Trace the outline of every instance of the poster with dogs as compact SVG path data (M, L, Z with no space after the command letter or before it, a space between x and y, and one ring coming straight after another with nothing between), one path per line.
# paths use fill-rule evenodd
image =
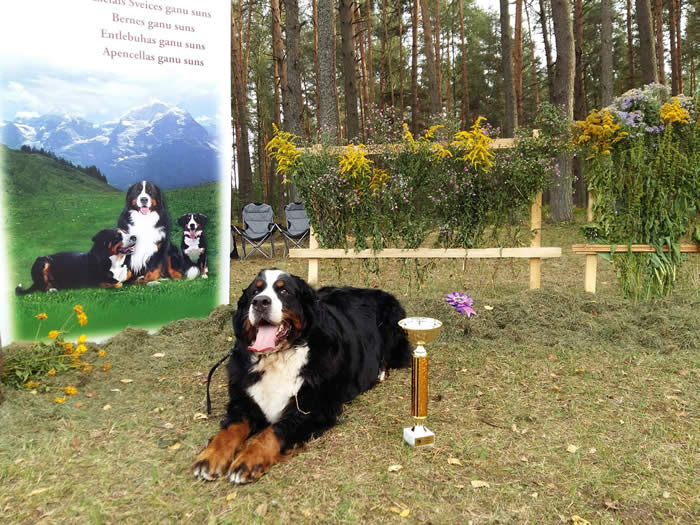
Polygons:
M230 3L189 0L151 0L142 3L123 0L82 0L78 2L27 0L1 5L0 19L0 180L3 190L0 202L0 294L3 306L0 322L1 344L36 338L38 314L44 313L59 326L79 304L89 321L77 330L94 339L105 338L129 326L153 330L169 322L186 317L205 317L219 304L228 303L232 137L230 119Z

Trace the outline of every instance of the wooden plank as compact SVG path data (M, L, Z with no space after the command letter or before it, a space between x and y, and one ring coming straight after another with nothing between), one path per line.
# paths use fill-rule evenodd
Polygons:
M381 258L466 258L470 259L487 258L554 258L561 257L561 247L523 247L521 248L504 248L464 249L460 248L446 249L437 249L421 248L413 250L388 248L377 252L368 249L357 252L351 250L347 251L343 249L290 249L289 258L314 259L358 259Z
M576 244L572 246L572 252L580 254L607 253L611 253L611 245L595 244ZM623 253L628 252L630 246L633 253L652 253L656 251L651 245L645 244L635 244L629 245L625 244L617 244L615 250L616 253ZM700 248L694 244L681 244L680 251L684 253L700 253ZM664 245L663 251L669 251L668 246Z
M597 254L586 254L585 271L584 287L586 292L595 294L596 290L597 266L597 262L598 258Z
M313 285L317 285L319 281L319 259L309 259L308 264L308 282ZM319 245L312 226L310 227L309 238L309 249L317 249ZM290 255L291 258L291 252Z
M531 247L541 247L542 206L542 193L540 192L535 197L531 205L530 216L531 230L534 234L531 241ZM532 290L541 288L541 258L531 258L529 266L530 270L529 288Z

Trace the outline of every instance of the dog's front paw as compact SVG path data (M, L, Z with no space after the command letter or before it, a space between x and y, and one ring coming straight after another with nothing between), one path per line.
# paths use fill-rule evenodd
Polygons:
M237 456L230 468L229 473L229 479L232 483L239 484L244 484L256 481L273 465L279 461L281 457L281 443L278 437L274 433L271 426L253 438L249 445Z
M193 474L195 478L208 481L212 481L220 477L226 473L237 451L245 441L249 433L249 426L247 422L230 425L227 429L223 429L212 439L208 445L196 458L193 467Z

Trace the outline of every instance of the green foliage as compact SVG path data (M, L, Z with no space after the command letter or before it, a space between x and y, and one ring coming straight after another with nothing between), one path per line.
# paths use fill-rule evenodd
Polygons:
M610 148L610 154L599 153L591 156L585 170L586 179L595 196L593 208L596 223L587 225L584 230L590 242L625 244L651 244L657 251L651 255L622 253L612 256L624 294L636 300L646 299L652 296L669 294L677 275L677 266L684 260L679 248L681 240L694 237L700 206L700 124L693 110L692 103L686 98L662 105L666 93L656 85L633 91L617 98L612 107L615 120L630 135ZM660 115L676 115L683 111L681 106L690 106L688 123L668 118L662 122ZM670 247L668 252L663 251L664 244Z

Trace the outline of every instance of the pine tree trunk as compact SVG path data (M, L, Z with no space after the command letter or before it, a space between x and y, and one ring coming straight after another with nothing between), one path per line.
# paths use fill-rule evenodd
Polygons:
M288 94L287 105L284 109L284 125L286 130L302 138L304 134L303 125L303 111L301 81L299 44L300 28L298 17L298 0L284 0L285 12L285 34L287 77L287 88Z
M355 72L356 68L354 54L354 46L352 16L352 8L353 0L340 0L340 18L342 45L343 72L345 96L346 124L346 138L349 141L359 136L359 123L357 101L357 80Z
M583 11L582 0L574 0L575 54L574 104L573 118L576 120L584 120L586 116L586 97L584 79L585 69L585 65L583 61ZM576 206L585 206L587 197L587 187L583 179L583 169L581 159L578 155L572 158L572 169L574 192L573 197L573 201Z
M626 0L626 18L627 40L628 64L629 69L628 72L629 77L627 87L630 89L634 88L636 84L635 75L634 45L632 26L632 15L631 4L632 0Z
M564 108L568 121L573 119L573 104L575 65L575 60L573 28L570 11L570 5L568 0L552 0L552 13L557 53L557 58L555 72L554 93L552 99L554 103ZM550 192L551 199L550 203L553 220L557 222L570 221L573 215L571 163L571 158L565 154L558 158L559 172L556 176Z
M462 0L458 0L458 4L460 28L460 35L462 70L462 94L460 115L461 129L466 131L468 123L469 125L472 120L470 108L469 92L468 77L467 48L465 36Z
M552 50L547 23L548 18L547 13L545 0L539 0L539 19L541 28L546 59L547 85L550 98L551 99L554 88L554 64L552 56Z
M420 0L420 5L424 39L424 53L426 60L426 65L431 115L438 115L441 111L441 102L437 82L436 63L434 53L433 32L427 0Z
M286 67L284 59L284 49L282 36L280 6L280 0L271 0L271 17L272 53L274 66L275 86L274 84L275 98L275 108L274 112L276 125L281 129L282 122L281 117L280 104L284 105L284 101L287 91L287 78ZM280 91L282 94L282 100L280 100Z
M249 203L253 197L252 173L250 157L250 151L248 135L248 115L247 98L245 92L246 79L242 78L243 57L241 56L240 27L236 22L235 16L232 12L232 43L231 47L232 73L232 96L234 104L234 117L240 130L237 137L238 161L237 168L239 197L240 203Z
M681 61L682 55L681 22L681 9L680 0L675 0L676 28L676 42L677 46L676 51L677 68L678 76L678 92L683 93L682 65Z
M513 62L514 84L515 97L517 118L517 122L521 124L524 122L523 109L523 57L522 34L522 14L523 0L516 0L516 6L513 48Z
M502 129L503 137L513 137L518 124L517 118L515 96L515 87L513 77L513 58L511 34L509 10L509 0L500 0L500 17L502 66L503 72L504 110L505 111Z
M337 143L337 134L338 126L336 110L336 96L333 51L335 47L334 16L334 0L318 0L318 79L319 103L317 112L320 118L320 129L323 142Z
M405 86L404 77L404 69L403 46L403 38L402 7L402 0L397 0L398 24L399 61L399 112L402 122L404 118L404 84Z
M368 113L369 98L368 81L367 67L365 51L365 39L363 38L362 19L359 3L357 3L357 10L353 10L353 27L358 29L352 29L355 36L355 47L360 58L358 65L357 75L360 80L360 125L361 135L364 136L365 124L365 120Z
M436 83L437 91L440 102L440 108L442 111L442 74L441 51L441 40L440 17L440 0L435 0L435 32L434 36L435 56L435 61Z
M656 39L657 64L658 68L658 75L659 83L664 84L666 83L665 76L664 51L663 32L663 0L654 0L654 27Z
M613 63L612 56L613 52L612 33L612 25L613 15L612 0L601 0L601 76L600 80L601 94L601 102L602 106L607 106L612 103L613 87Z
M640 45L640 67L644 84L654 83L658 82L658 73L656 61L656 56L654 34L652 26L652 18L651 13L650 0L636 0L636 14Z
M418 38L418 0L413 0L412 11L412 55L411 68L411 107L412 111L411 120L411 130L414 134L418 134L418 120L419 116L418 97Z
M530 54L532 75L533 77L532 84L534 104L534 114L538 114L540 101L539 86L536 57L535 56L535 45L532 34L530 20L529 10L526 4L526 9L525 9L530 47Z
M372 0L366 0L366 38L367 54L366 52L367 67L369 105L373 105L375 102L374 75L373 68L373 50L372 15L373 9Z

